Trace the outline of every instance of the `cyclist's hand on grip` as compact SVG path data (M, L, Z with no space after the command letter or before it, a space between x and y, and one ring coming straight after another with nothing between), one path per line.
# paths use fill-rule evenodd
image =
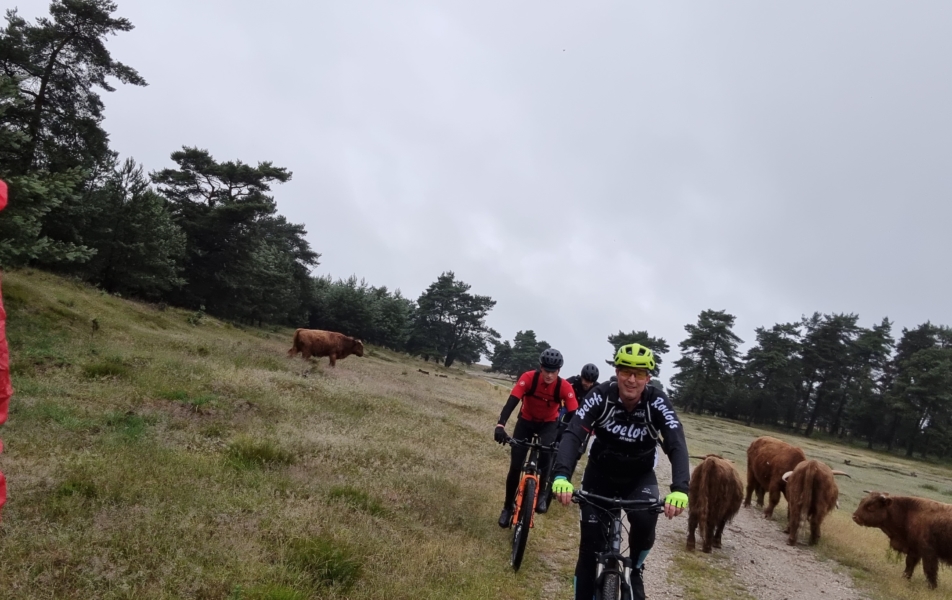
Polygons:
M664 513L666 517L670 519L681 514L688 505L688 496L682 492L672 492L664 499Z
M509 438L507 434L503 425L497 424L494 431L494 439L497 443L502 444L506 444Z
M553 483L552 490L558 500L563 506L567 506L571 501L572 495L574 488L570 481L563 476L557 476Z

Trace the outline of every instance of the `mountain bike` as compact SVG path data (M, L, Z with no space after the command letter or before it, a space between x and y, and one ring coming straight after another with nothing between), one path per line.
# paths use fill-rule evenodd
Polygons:
M597 554L596 587L595 600L631 600L634 596L631 583L632 562L630 557L624 555L621 550L624 527L622 516L622 510L643 510L658 513L664 513L663 504L658 500L627 500L619 498L611 498L588 493L583 490L573 491L572 502L578 504L588 504L610 515L611 521L607 551Z
M518 571L521 565L530 529L534 527L534 515L539 496L541 475L539 461L542 452L553 453L556 449L558 444L545 445L541 444L537 435L533 435L529 440L517 440L509 437L508 443L512 446L522 446L530 449L523 467L513 509L513 519L510 525L513 529L511 561L510 563L514 571ZM544 494L547 490L541 490Z

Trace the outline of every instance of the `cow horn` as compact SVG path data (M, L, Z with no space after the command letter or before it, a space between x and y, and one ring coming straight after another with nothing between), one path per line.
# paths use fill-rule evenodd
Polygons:
M864 493L869 494L873 492L869 490L863 490Z
M690 458L698 460L705 460L706 458L706 456L695 456L691 455Z
M837 470L832 470L832 473L835 475L842 475L851 478L851 477L852 476L845 472Z
M782 480L785 482L787 481L789 477L793 474L793 471L792 470L787 472L782 476Z

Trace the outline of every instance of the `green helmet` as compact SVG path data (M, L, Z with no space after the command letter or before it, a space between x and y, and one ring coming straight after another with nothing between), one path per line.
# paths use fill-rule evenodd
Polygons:
M640 344L635 343L622 346L617 350L614 360L614 365L617 367L639 368L651 371L655 369L656 365L652 350Z

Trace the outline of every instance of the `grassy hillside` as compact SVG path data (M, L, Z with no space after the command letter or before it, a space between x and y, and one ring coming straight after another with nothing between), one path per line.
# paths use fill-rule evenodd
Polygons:
M120 300L83 285L38 272L6 272L2 287L8 312L15 395L8 424L1 431L7 450L0 456L10 495L0 531L0 588L5 598L530 598L569 594L572 547L551 546L554 530L575 530L570 510L547 516L533 534L523 570L514 576L508 568L508 536L496 526L507 454L491 441L491 427L506 392L485 381L374 349L363 358L349 357L333 369L286 358L291 332L237 328L200 315Z
M286 358L291 331L236 328L201 315L121 300L80 284L35 271L7 272L3 281L16 391L9 421L0 431L6 446L0 465L8 477L10 497L0 527L0 589L4 598L208 598L290 600L308 598L568 598L577 542L576 511L554 510L536 523L522 571L513 575L508 567L509 536L495 525L509 453L491 441L491 429L511 381L480 372L475 376L372 348L364 358L348 357L335 368ZM852 524L849 517L866 488L952 500L952 470L821 442L792 438L810 455L851 472L855 479L841 481L841 508L828 521L818 552L846 564L861 583L884 599L952 597L952 570L940 571L940 591L928 591L920 569L911 583L901 579L902 563L888 552L884 534ZM763 431L713 419L684 417L691 454L717 452L735 460L743 474L746 445ZM677 560L669 572L700 589L723 590L731 574ZM776 515L778 545L786 515L783 501Z

